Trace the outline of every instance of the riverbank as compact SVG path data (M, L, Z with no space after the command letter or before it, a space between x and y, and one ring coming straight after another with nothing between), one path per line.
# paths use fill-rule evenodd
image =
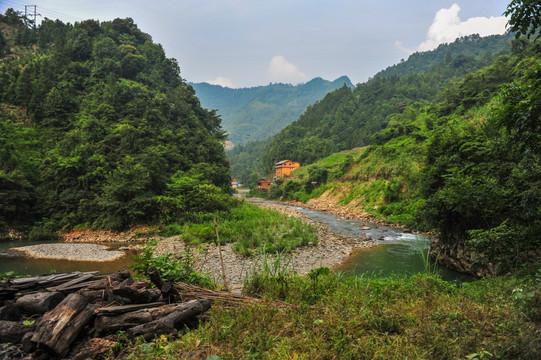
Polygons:
M281 266L286 266L290 271L303 275L315 268L323 267L336 268L350 257L355 252L378 245L375 241L365 237L352 237L335 234L325 225L311 221L304 215L293 209L277 205L256 204L261 207L281 212L287 215L300 218L305 222L316 226L318 241L317 245L310 245L298 248L288 254L284 254L280 260ZM234 251L232 244L226 244L221 246L227 282L231 290L238 292L242 288L245 278L255 271L260 271L263 265L261 256L249 257L241 256ZM195 266L197 270L208 275L219 283L223 283L223 278L218 247L214 244L204 244L201 252L193 252L195 259ZM166 252L177 254L182 254L186 246L179 236L161 239L156 246L156 254L162 254ZM276 255L267 255L267 264L273 264L276 260Z
M157 243L155 251L156 256L168 252L176 256L182 256L187 246L181 236L176 236L164 238L158 235L156 231L147 227L137 227L124 232L81 230L75 230L61 235L65 242L56 244L43 244L17 248L13 250L24 252L29 257L36 259L57 259L70 261L111 262L126 254L122 252L114 252L107 250L105 245L114 246L122 245L124 250L140 249L147 240L154 239ZM335 234L325 225L310 220L300 212L288 207L264 204L255 204L263 208L271 209L282 213L290 217L300 218L304 222L314 225L317 230L317 245L309 245L300 247L282 256L280 260L281 266L287 266L288 270L300 274L305 274L315 268L324 267L335 268L344 262L354 253L366 248L377 246L376 242L366 237L347 236ZM250 257L240 255L233 250L233 244L223 244L222 249L222 256L224 260L227 283L232 290L241 291L245 278L255 271L259 271L263 265L261 254ZM194 256L195 266L197 270L208 275L219 283L223 283L223 278L219 252L217 246L212 243L204 243L196 247L188 246ZM275 263L276 255L267 255L267 264Z

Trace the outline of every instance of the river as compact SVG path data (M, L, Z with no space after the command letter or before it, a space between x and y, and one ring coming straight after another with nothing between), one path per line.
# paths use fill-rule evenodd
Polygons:
M9 248L42 244L47 242L33 242L26 240L4 240L0 242L0 274L10 272L12 272L17 275L36 275L45 274L51 272L93 271L98 271L104 274L110 273L127 268L133 264L132 258L136 256L136 252L131 250L126 251L126 256L115 261L99 262L69 261L63 260L35 259L26 257L23 253L9 250ZM113 244L105 244L114 250L130 244L124 243L115 243Z
M312 210L302 207L264 201L258 198L248 198L249 202L278 205L292 208L304 214L311 220L325 224L335 233L348 236L367 236L378 242L379 246L361 250L350 257L338 270L350 275L360 275L385 276L391 274L414 274L425 270L425 263L422 258L421 252L427 253L431 239L420 234L407 233L400 229L387 226L381 226L358 220L342 218L329 213ZM129 267L133 263L131 260L135 255L134 251L128 252L124 258L110 262L84 262L53 260L39 260L27 258L21 253L8 250L9 248L37 244L22 240L17 241L6 241L0 242L0 274L11 271L17 274L32 275L47 273L53 269L57 272L76 271L87 271L96 270L102 273L109 273ZM444 280L461 282L473 280L471 276L440 267L437 269ZM126 246L124 244L114 243L114 247Z
M387 226L382 226L354 219L346 219L329 213L313 210L307 208L258 200L250 197L249 202L265 203L290 207L302 213L312 220L326 224L334 233L350 236L366 236L378 242L379 246L361 250L340 266L338 270L347 274L356 275L386 276L392 274L413 274L425 271L425 262L421 253L427 254L432 239L421 234L413 233L407 233L400 229ZM460 282L475 280L471 275L461 273L430 263L429 266L436 269L444 280Z

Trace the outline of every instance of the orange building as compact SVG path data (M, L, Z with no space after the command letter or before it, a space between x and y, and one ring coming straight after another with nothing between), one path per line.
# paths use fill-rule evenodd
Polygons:
M288 176L290 176L293 171L299 167L300 167L300 163L298 162L294 162L290 160L283 160L276 163L275 164L275 177L278 178L282 178Z
M269 190L272 183L271 182L266 180L267 179L259 179L256 183L257 188L266 191L268 191L268 188Z

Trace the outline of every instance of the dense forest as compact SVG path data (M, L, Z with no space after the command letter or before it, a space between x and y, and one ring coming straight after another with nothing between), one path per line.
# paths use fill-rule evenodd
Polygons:
M226 137L217 114L202 107L192 87L183 80L176 60L167 58L161 45L153 43L151 36L140 31L130 18L101 23L89 20L73 24L44 19L38 27L27 27L19 13L9 9L0 18L0 167L0 234L13 230L28 231L37 236L78 226L120 229L134 224L164 221L209 208L220 208L230 192L229 164L222 144Z
M277 83L257 87L233 89L206 83L192 83L198 97L205 108L212 109L217 109L217 114L221 116L223 127L227 131L229 140L236 146L250 141L265 139L277 133L283 128L298 119L307 106L322 99L328 92L344 86L353 87L352 83L345 75L331 82L320 78L316 78L303 84L295 85Z

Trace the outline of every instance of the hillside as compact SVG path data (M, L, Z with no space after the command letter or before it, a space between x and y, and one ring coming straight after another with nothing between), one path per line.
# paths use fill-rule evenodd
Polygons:
M9 11L0 18L4 46L0 49L4 56L0 60L0 235L13 230L26 231L33 228L36 236L76 226L120 229L131 225L176 219L220 204L230 190L229 166L222 144L225 138L218 115L202 107L193 90L180 76L180 70L175 60L166 58L162 47L152 42L151 36L140 31L132 19L116 19L110 22L83 21L74 25L45 19L37 29L26 28L17 12ZM209 206L211 198L219 201Z
M403 112L392 116L386 128L373 135L373 145L334 154L311 165L302 167L295 172L296 179L270 189L271 196L284 199L295 199L318 205L346 207L349 213L368 213L385 220L420 229L436 231L439 242L432 247L433 256L445 265L480 275L492 275L516 271L531 266L535 267L541 253L541 244L539 240L541 204L541 131L539 119L541 112L541 44L518 40L512 45L515 50L510 56L501 56L491 65L468 75L461 80L450 84L437 96L437 101L415 103L406 107Z
M429 69L420 74L415 72L409 72L402 76L394 75L387 77L379 76L368 82L357 85L354 89L342 88L326 95L324 99L309 107L298 120L285 128L275 137L263 159L266 171L271 169L274 159L291 158L302 163L311 163L318 159L336 152L373 143L373 134L385 128L393 116L400 114L410 105L416 102L433 101L446 86L485 66L489 65L496 59L495 55L509 50L508 36L493 37L502 41L492 41L494 46L490 48L494 53L488 51L477 57L462 54L469 53L472 46L481 41L474 37L450 45L442 46L431 52L420 53L402 64L402 68L419 67L423 62ZM434 64L435 54L443 53L450 54L442 61Z
M298 118L305 110L307 106L321 99L329 92L343 86L354 87L348 77L343 76L331 82L317 77L304 84L294 85L277 83L258 87L233 89L206 83L191 83L204 108L216 109L223 122L223 127L227 131L229 140L235 145L241 144L250 141L264 139L279 132L283 128Z
M489 65L495 57L509 52L510 42L514 36L511 32L503 35L494 35L485 37L481 37L476 34L458 38L454 42L450 43L441 44L435 49L431 51L421 52L416 52L409 56L407 60L391 66L377 73L372 80L380 78L386 78L392 76L405 76L413 73L420 74L427 72L432 67L444 61L451 62L453 55L461 54L466 57L480 58L484 58L485 65Z

